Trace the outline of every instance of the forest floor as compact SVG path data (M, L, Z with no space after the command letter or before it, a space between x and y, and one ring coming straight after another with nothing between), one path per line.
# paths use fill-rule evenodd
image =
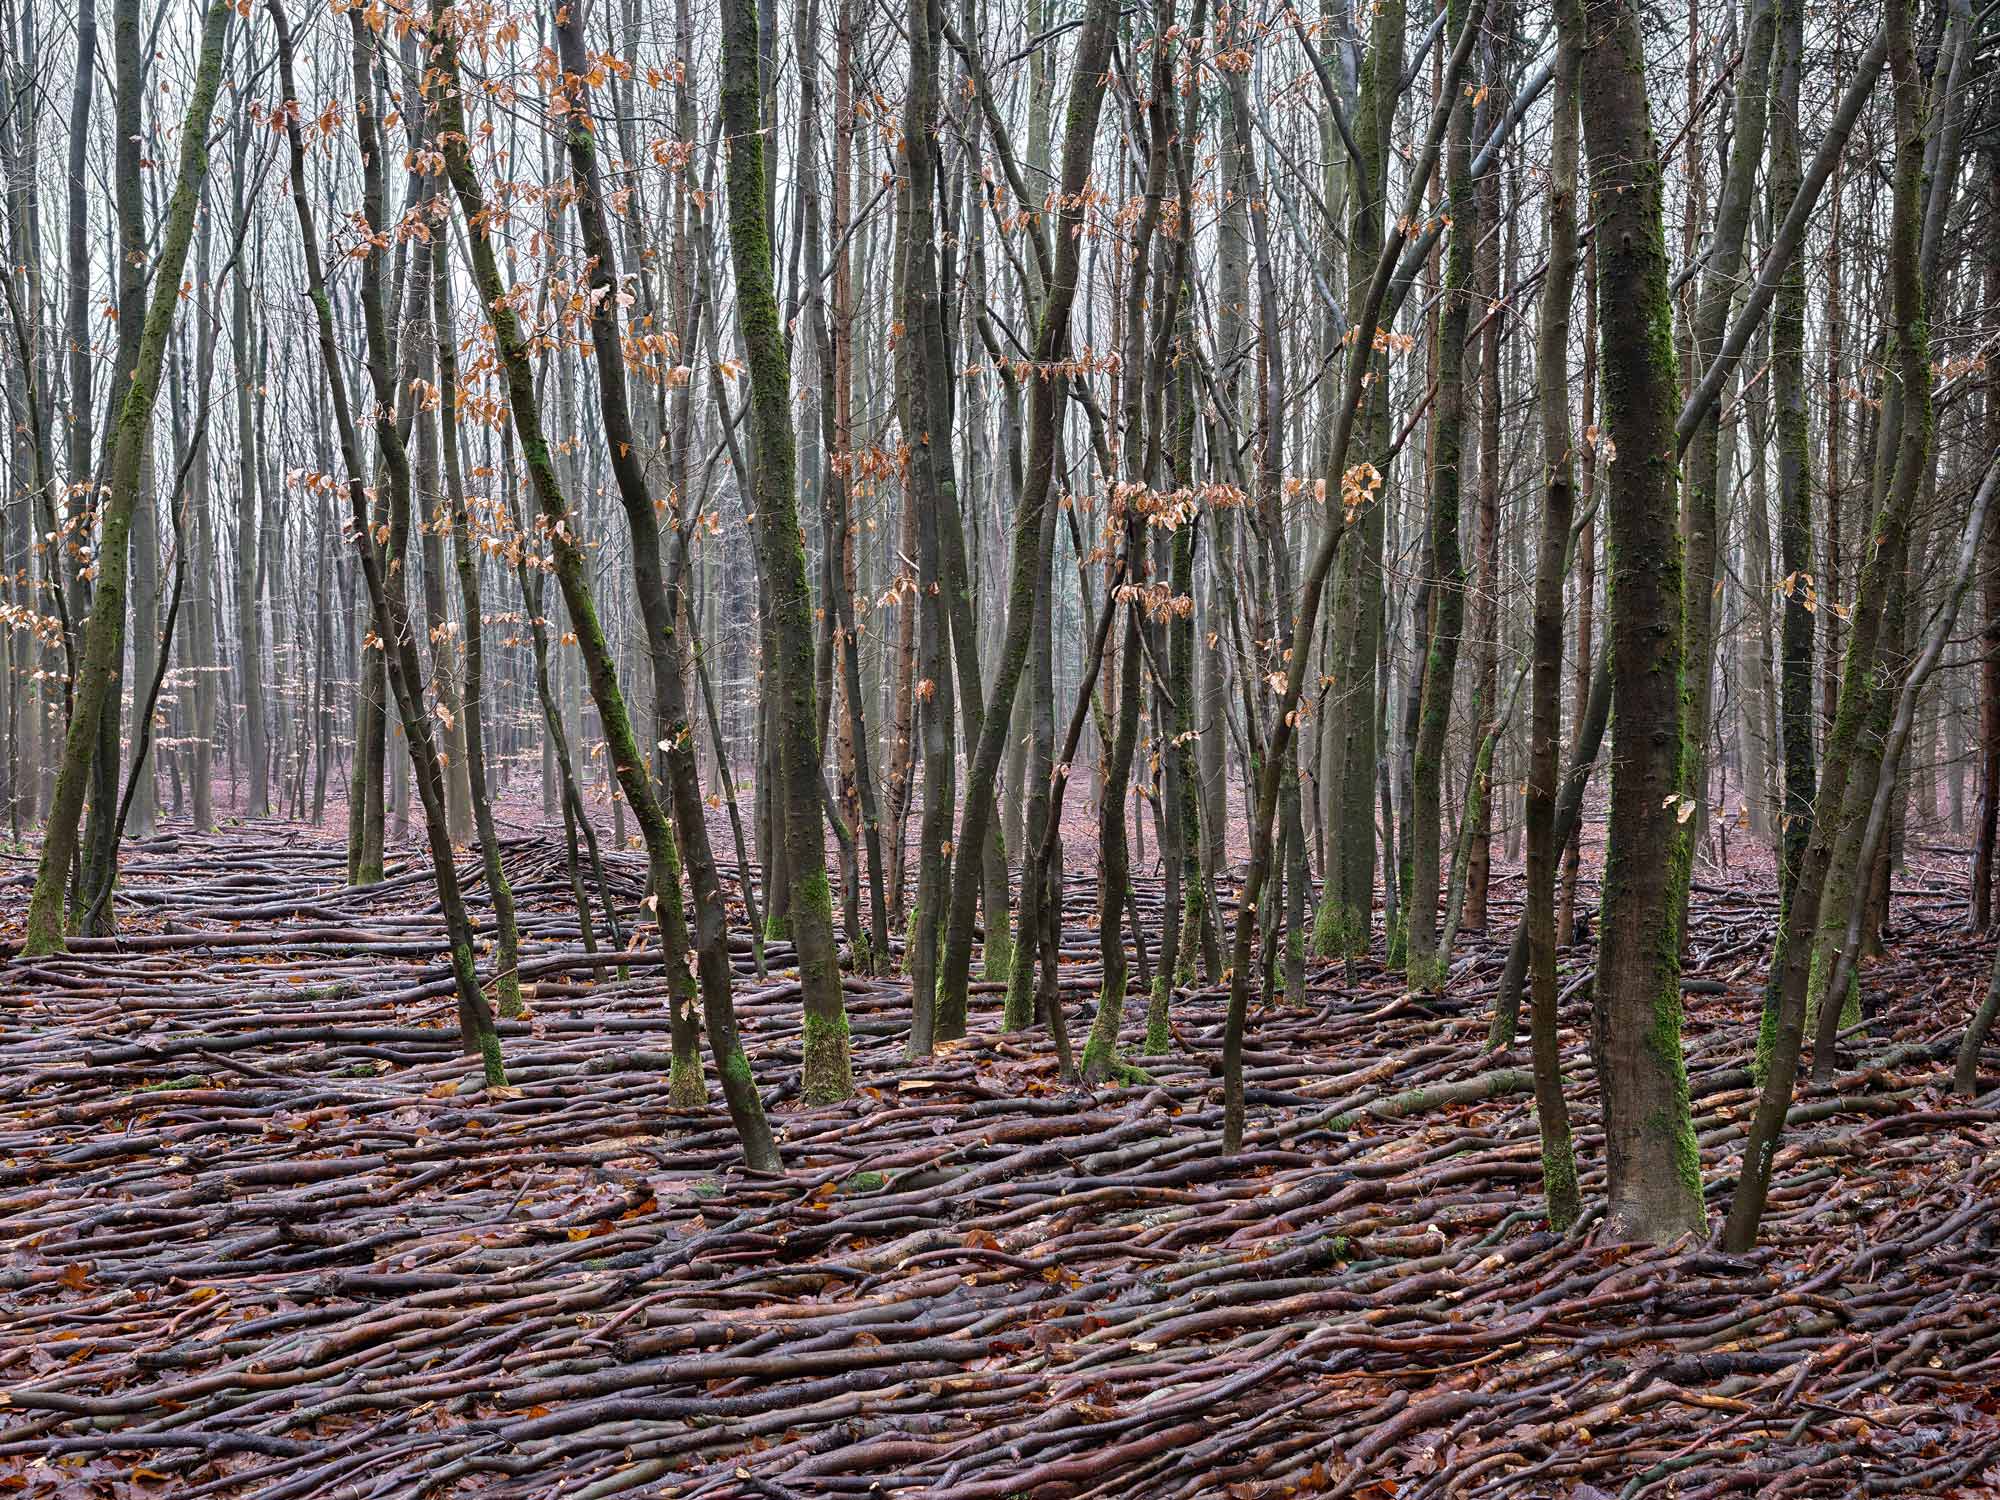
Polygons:
M523 906L532 1018L502 1026L512 1089L477 1093L458 1054L439 923L418 863L369 890L345 890L337 841L275 822L199 836L180 828L133 849L121 889L121 939L0 971L0 1494L31 1496L882 1496L1017 1497L1968 1495L2000 1491L2000 1092L1967 1106L1943 1086L1991 948L1962 934L1963 862L1927 859L1896 902L1896 947L1865 971L1872 1013L1833 1089L1802 1095L1779 1160L1763 1245L1741 1259L1695 1244L1639 1249L1546 1230L1525 1053L1483 1049L1500 951L1469 941L1444 999L1418 1004L1377 968L1313 967L1306 1006L1258 1006L1247 1060L1252 1132L1242 1155L1220 1152L1221 995L1182 995L1171 1056L1140 1059L1152 1081L1083 1094L1062 1086L1042 1036L1001 1034L992 990L977 997L973 1034L921 1065L904 1061L907 988L857 976L847 981L859 1096L833 1108L798 1100L799 1001L779 946L761 982L740 939L738 1008L788 1166L782 1179L745 1174L723 1114L667 1107L667 1019L655 968L581 953L554 839L522 838L507 853ZM1745 871L1697 891L1686 1048L1711 1210L1726 1203L1754 1099L1748 1065L1773 910L1769 886ZM1564 955L1566 1055L1587 1202L1603 1183L1581 947ZM1074 1030L1096 992L1092 891L1070 884L1065 976ZM0 854L0 955L18 935L31 863ZM636 904L640 863L616 854L616 880ZM1134 997L1124 1036L1139 1047L1144 1005ZM1519 886L1496 883L1496 933Z

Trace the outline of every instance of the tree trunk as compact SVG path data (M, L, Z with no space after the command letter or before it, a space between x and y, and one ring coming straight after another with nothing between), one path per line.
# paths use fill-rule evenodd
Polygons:
M1576 1220L1581 1208L1568 1113L1563 1092L1558 1031L1555 918L1557 750L1561 727L1564 574L1575 498L1567 373L1571 301L1576 273L1578 158L1577 84L1584 33L1581 0L1563 0L1559 7L1549 218L1550 259L1542 291L1536 353L1545 494L1534 591L1530 744L1526 807L1526 872L1525 911L1533 1002L1531 1026L1537 1121L1541 1135L1544 1196L1552 1228L1562 1232Z
M1476 219L1470 161L1473 109L1469 98L1454 102L1446 160L1448 213L1453 224L1444 279L1424 583L1434 613L1423 668L1404 856L1410 867L1404 915L1407 981L1411 990L1430 994L1440 989L1445 978L1437 947L1441 869L1441 783L1465 605L1465 575L1460 550L1464 401L1463 366L1469 319Z
M1612 768L1602 930L1593 999L1593 1041L1603 1098L1610 1200L1606 1223L1620 1239L1662 1241L1703 1227L1702 1191L1681 1043L1678 915L1686 866L1677 846L1688 837L1688 804L1676 796L1682 740L1682 563L1676 525L1675 415L1678 399L1663 223L1662 174L1648 106L1639 22L1630 0L1588 0L1580 99L1596 215L1599 323L1608 433L1619 454L1606 477L1611 549L1610 622L1614 670L1613 719L1619 727Z
M450 946L462 1049L482 1060L485 1086L503 1088L507 1084L493 1017L477 979L471 923L458 880L455 859L446 827L442 777L421 696L422 671L399 581L385 568L368 512L359 437L347 390L306 189L306 150L297 107L290 31L278 0L267 0L277 34L283 118L289 147L292 195L323 365L348 478L349 518L373 613L386 627L382 655L403 728L414 748L414 772L423 808L431 862ZM387 484L391 532L407 524L410 472L402 435L394 418L395 403L381 284L381 253L375 250L362 260L361 294L378 442ZM355 107L364 177L363 232L368 235L383 216L383 144L369 84L373 35L359 12L353 12Z
M129 533L164 360L208 161L207 146L220 79L230 6L217 0L206 16L195 78L181 134L177 176L159 242L159 255L149 269L153 292L146 304L134 362L107 444L103 472L109 477L97 554L98 565L72 713L48 818L23 943L23 953L31 956L63 951L63 906L88 780L98 754L102 727L118 713L112 693L122 657ZM134 92L138 89L136 5L119 0L121 79L130 62Z
M791 873L791 924L804 996L803 1090L814 1103L848 1098L853 1092L848 1036L825 861L814 687L812 604L798 515L795 436L791 410L790 361L775 299L765 183L763 111L758 78L759 21L755 0L727 0L723 7L722 122L728 141L727 193L738 308L751 379L750 415L756 450L755 530L764 579L769 590L777 659L766 664L767 691L773 694L783 774L783 837Z

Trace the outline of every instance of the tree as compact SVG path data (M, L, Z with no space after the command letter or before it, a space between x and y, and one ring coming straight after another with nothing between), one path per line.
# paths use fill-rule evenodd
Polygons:
M1533 604L1533 672L1526 816L1526 884L1524 911L1533 997L1532 1036L1537 1121L1541 1132L1544 1193L1552 1228L1567 1229L1582 1208L1561 1072L1558 1029L1555 920L1557 744L1560 732L1564 628L1563 591L1575 499L1568 371L1570 308L1577 270L1578 79L1584 35L1581 0L1562 0L1558 13L1559 29L1549 203L1549 265L1543 289L1536 353L1540 399L1544 504Z
M1677 375L1663 225L1663 179L1650 113L1639 22L1630 0L1586 0L1580 100L1596 235L1600 352L1607 434L1616 452L1604 482L1610 539L1610 602L1614 738L1600 946L1593 997L1593 1045L1604 1106L1611 1230L1625 1239L1662 1240L1703 1227L1702 1191L1682 1053L1679 919L1691 803L1680 791L1683 563L1676 525L1678 476L1674 440Z
M850 1096L853 1084L823 845L821 764L814 693L812 604L798 516L795 436L791 412L790 363L774 292L764 165L762 94L759 85L759 18L756 0L723 0L722 127L728 140L727 199L738 314L751 373L751 426L755 441L755 529L763 581L769 596L775 658L767 663L782 779L783 839L791 875L791 927L799 956L805 1011L803 1074L806 1097L820 1103Z
M61 765L46 822L23 949L29 955L63 950L63 902L70 875L88 777L104 750L100 736L104 721L118 711L111 694L123 653L129 538L166 348L178 307L180 283L194 231L197 205L208 168L208 145L232 7L217 0L206 11L198 66L183 125L175 185L163 223L158 257L150 269L151 289L130 367L130 375L100 463L105 479L92 603ZM119 31L120 75L137 91L136 63L137 21L135 0L121 0L114 26ZM121 102L120 131L135 123Z
M410 738L433 870L447 930L463 1051L482 1060L484 1085L501 1089L507 1081L493 1017L476 975L471 923L459 884L445 814L441 766L421 699L422 670L400 582L385 564L387 534L397 527L394 518L380 532L371 526L357 422L347 392L306 182L306 149L299 119L289 27L279 0L265 0L277 30L282 118L290 150L291 193L318 335L322 364L347 474L349 521L373 615L387 630L378 645L404 730ZM361 292L367 337L367 363L378 415L375 425L389 480L391 514L407 525L409 471L389 387L386 328L381 296L379 258L371 252L364 261ZM363 225L382 223L382 143L371 97L372 32L361 12L353 12L354 74L364 178Z

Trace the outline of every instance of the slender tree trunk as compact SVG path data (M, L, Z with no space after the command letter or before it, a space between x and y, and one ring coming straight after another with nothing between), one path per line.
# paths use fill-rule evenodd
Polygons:
M1525 910L1533 1000L1531 1031L1537 1121L1541 1135L1544 1196L1552 1228L1566 1231L1581 1211L1573 1144L1562 1081L1558 1028L1555 923L1557 748L1561 727L1564 575L1575 499L1567 374L1571 302L1576 277L1578 160L1577 85L1585 28L1580 0L1562 0L1559 10L1549 211L1550 259L1542 291L1536 355L1545 493L1533 602L1533 671L1528 782L1526 796L1526 877Z
M1473 744L1484 745L1499 710L1499 518L1501 413L1501 341L1507 319L1502 307L1503 191L1497 161L1481 176L1474 189L1480 239L1476 253L1477 304L1484 306L1478 343L1479 434L1476 479L1477 524L1474 567ZM1472 824L1464 880L1464 925L1484 933L1491 862L1493 803L1490 758L1486 768L1469 776L1466 816ZM1489 20L1484 51L1485 86L1475 134L1484 141L1509 104L1514 18L1510 0L1499 0Z
M763 574L769 589L778 659L767 664L767 688L775 696L783 768L784 840L791 869L791 923L804 995L803 1088L815 1103L843 1099L853 1093L847 1026L832 920L831 891L826 877L813 672L812 604L798 517L795 438L791 409L790 364L775 298L765 186L763 113L758 76L759 23L755 0L727 0L723 7L722 120L728 143L727 192L738 310L751 373L751 420L756 442L756 533Z
M484 874L497 930L493 985L500 1017L514 1019L524 1013L519 977L519 936L512 890L505 873L486 769L485 726L485 648L478 548L467 503L459 444L457 405L459 388L456 338L452 322L450 277L445 238L437 236L431 244L434 332L439 380L439 438L463 625L464 673L462 704L464 750L471 811L476 825Z
M1813 656L1816 600L1811 575L1813 553L1804 354L1806 291L1803 261L1796 259L1786 270L1776 297L1772 331L1772 385L1777 455L1781 616L1779 694L1783 766L1783 789L1779 836L1781 925L1791 904L1813 831L1816 788ZM1775 211L1798 193L1801 176L1799 113L1803 42L1802 0L1779 0L1774 56L1769 192ZM1766 984L1756 1059L1758 1078L1766 1078L1777 1039L1783 971L1773 962ZM1838 406L1829 409L1829 434L1839 423Z
M1708 740L1712 713L1720 527L1718 498L1724 483L1718 469L1723 457L1719 411L1712 404L1700 419L1687 449L1687 502L1681 526L1685 542L1685 586L1682 592L1684 654L1680 793L1689 812L1685 837L1675 847L1675 857L1688 863L1689 870L1673 872L1677 900L1676 929L1685 931L1691 863L1709 812ZM1775 0L1745 0L1743 59L1737 81L1729 165L1720 189L1699 302L1692 321L1693 379L1704 370L1721 344L1739 286L1758 170L1762 164L1775 19Z
M1445 978L1437 942L1441 871L1441 783L1465 605L1465 574L1460 551L1464 401L1463 356L1468 334L1476 222L1470 161L1473 108L1469 98L1455 101L1446 156L1447 211L1455 227L1450 239L1445 270L1424 582L1434 614L1423 668L1421 706L1416 729L1411 801L1403 838L1410 870L1404 916L1407 939L1406 975L1410 989L1424 994L1439 991Z
M232 281L232 353L235 369L239 497L235 560L235 578L239 641L239 674L244 727L248 793L245 808L250 818L270 817L271 752L266 724L261 598L264 581L259 523L261 455L253 415L252 343L248 268L239 260ZM239 121L232 186L237 219L244 217L243 195L250 189L248 158L251 130L248 121Z
M63 901L74 857L85 792L107 717L115 721L117 703L111 699L123 649L129 532L164 359L208 160L207 146L220 79L230 6L217 0L206 16L194 83L181 135L176 182L161 232L159 255L150 268L153 292L146 304L135 359L108 441L104 467L109 491L103 502L93 599L67 736L48 818L23 943L23 954L38 955L63 951ZM130 33L128 50L137 51L136 5L128 21L122 0L117 27ZM136 57L132 57L132 87L138 88Z
M954 872L950 849L956 794L956 702L951 655L954 634L949 599L963 585L947 562L944 531L956 523L951 412L943 363L946 357L936 249L936 173L937 55L942 19L936 0L911 0L906 16L911 68L904 121L905 183L902 201L902 374L904 439L909 449L907 502L917 515L918 708L924 796L919 831L916 898L905 961L912 983L911 1055L928 1057L940 1034L938 970L940 942L953 879L977 882L970 864ZM968 686L962 673L956 687Z
M1005 634L972 763L954 851L953 896L939 981L938 1002L941 1012L964 1013L979 895L994 804L994 791L1004 750L1014 694L1025 664L1039 570L1036 557L1041 515L1053 487L1056 426L1063 382L1038 378L1031 391L1028 480L1015 520ZM1065 126L1061 189L1047 295L1040 314L1034 362L1037 369L1053 369L1069 357L1071 313L1079 275L1081 202L1095 140L1116 9L1111 0L1088 0L1076 53Z
M1587 520L1579 536L1575 574L1575 658L1572 704L1573 722L1578 725L1573 742L1573 757L1591 694L1592 665L1598 654L1595 647L1596 527L1594 520ZM1579 499L1587 515L1594 515L1597 471L1595 415L1597 372L1596 299L1596 249L1594 240L1584 255L1583 296L1584 309L1583 362L1580 404L1585 441L1580 445ZM1558 948L1567 948L1574 942L1576 899L1581 859L1580 818L1561 841L1563 850L1555 938Z

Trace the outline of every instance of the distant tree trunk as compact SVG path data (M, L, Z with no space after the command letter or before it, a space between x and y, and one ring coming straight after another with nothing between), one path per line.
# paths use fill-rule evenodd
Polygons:
M438 707L437 717L448 829L454 843L468 843L475 833L467 765L468 759L457 656L447 605L443 525L450 513L440 491L441 444L437 414L423 409L424 403L412 400L410 418L414 426L414 496L423 587L424 630L431 647L430 661ZM434 305L432 282L439 269L435 257L421 254L419 246L407 279L409 296L408 328L402 341L403 359L402 389L409 391L435 374L435 340L419 334ZM428 132L415 123L422 111L405 116L412 123L410 151L417 154L429 148Z
M832 556L830 593L835 603L840 711L838 727L840 773L846 814L859 829L865 851L870 892L871 935L862 968L869 971L889 962L889 922L878 792L873 771L856 614L857 583L856 528L850 509L850 479L853 456L853 334L854 306L852 256L845 243L852 217L852 145L855 126L851 62L853 19L851 0L841 0L836 22L834 119L835 163L830 234L835 243L830 317L822 319L823 411L826 444L833 459L827 492L826 545Z
M1130 879L1130 864L1125 822L1139 715L1140 668L1142 657L1138 605L1116 603L1115 597L1106 599L1106 613L1123 613L1124 639L1118 659L1119 676L1115 722L1098 810L1099 832L1098 906L1101 976L1098 1009L1080 1062L1086 1087L1100 1083L1119 1067L1118 1043L1127 985L1123 916ZM1134 559L1143 544L1143 526L1135 512L1129 512L1123 522L1127 559Z
M1738 735L1742 761L1741 808L1753 838L1767 843L1774 853L1781 847L1776 818L1777 694L1772 668L1778 645L1773 627L1771 560L1773 535L1771 526L1767 455L1771 428L1768 384L1761 382L1744 392L1748 481L1744 513L1744 562L1740 594L1746 617L1738 644L1736 666L1741 687ZM1768 324L1759 336L1767 342L1758 364L1769 364Z
M1685 542L1683 717L1683 744L1679 793L1688 800L1687 837L1677 845L1677 857L1689 863L1689 874L1675 871L1677 932L1685 929L1691 860L1708 818L1709 794L1708 742L1712 711L1720 532L1721 438L1719 406L1711 404L1699 422L1687 451L1687 505L1681 528ZM1733 300L1739 295L1744 250L1764 144L1774 26L1774 0L1745 0L1743 60L1737 81L1729 163L1717 200L1705 274L1691 329L1694 362L1688 379L1697 379L1718 350L1727 327Z
M160 574L160 533L152 442L141 465L141 491L135 508L132 537L133 617L131 642L136 715L139 700L152 680L159 656ZM128 826L134 838L148 838L155 832L155 798L150 766L135 759L136 776ZM84 901L90 901L94 886L84 893ZM134 740L136 746L139 726L135 717Z
M189 534L183 541L189 549L192 589L184 660L191 679L192 721L190 727L191 801L193 825L200 832L215 827L213 795L218 687L213 649L216 638L215 527L211 491L211 467L205 445L194 456L188 487ZM203 393L210 389L214 374L214 343L210 278L210 218L204 215L197 230L194 387Z
M1503 191L1498 162L1482 174L1474 189L1479 239L1476 254L1477 303L1482 309L1478 345L1479 431L1476 481L1475 602L1473 684L1475 762L1498 713L1499 625L1499 526L1501 410L1501 341L1507 320L1500 302L1502 294ZM1483 769L1471 769L1465 815L1472 823L1464 885L1464 924L1474 931L1485 932L1493 815L1491 762ZM1514 17L1510 0L1494 0L1485 35L1483 105L1475 112L1477 137L1483 142L1505 112L1510 96Z
M906 824L913 793L915 759L917 654L916 633L921 600L913 578L908 589L898 589L896 633L892 659L893 696L887 794L890 835L888 904L892 926L905 927ZM917 552L917 512L906 491L900 507L899 556L913 560ZM899 569L897 579L899 584L909 576Z
M1783 779L1778 848L1780 863L1779 917L1781 925L1793 899L1813 828L1816 789L1813 655L1815 592L1810 580L1813 554L1805 370L1806 285L1803 261L1795 256L1778 287L1772 323L1772 390L1777 457L1779 567L1783 569L1780 641L1779 699ZM1776 212L1796 197L1802 179L1799 114L1803 42L1803 0L1778 0L1771 121L1771 164L1767 190ZM1755 1067L1760 1080L1766 1076L1777 1039L1783 970L1775 961L1770 968L1763 1002ZM1839 423L1837 405L1829 410L1829 429Z
M1572 721L1580 726L1586 717L1595 659L1596 523L1587 520L1579 535L1575 571L1575 658L1572 700ZM1579 500L1587 515L1594 514L1597 470L1595 424L1597 369L1596 299L1596 250L1594 238L1584 254L1583 296L1584 308L1583 357L1580 403L1585 440L1580 446ZM1580 868L1580 817L1563 840L1555 940L1559 949L1570 946L1575 936L1575 907Z
M235 557L235 576L239 642L240 688L243 711L248 791L246 810L251 819L270 816L271 759L264 692L261 596L264 581L258 523L260 454L253 422L250 301L248 271L239 261L232 279L232 340L238 444L239 499ZM251 122L239 120L232 185L236 216L241 221L244 211L243 195L251 188L248 162Z
M368 885L383 879L387 819L385 798L388 758L386 711L387 688L385 669L378 643L382 638L380 624L372 614L366 618L372 641L365 641L357 680L354 713L354 750L349 795L349 885Z
M1687 805L1675 796L1682 741L1682 568L1678 535L1674 432L1678 396L1664 235L1661 161L1651 127L1640 26L1631 0L1588 0L1580 92L1596 225L1600 332L1609 436L1619 453L1607 476L1612 568L1610 626L1613 642L1615 747L1604 880L1604 910L1593 1002L1593 1041L1604 1107L1610 1202L1606 1222L1618 1238L1657 1241L1703 1228L1699 1158L1691 1122L1681 1040L1677 869L1687 876L1676 845L1688 837Z
M1028 703L1031 732L1020 885L1015 936L1016 963L1008 985L1002 1025L1011 1032L1026 1029L1033 1020L1036 971L1043 953L1043 929L1060 926L1060 894L1056 891L1053 911L1046 910L1048 861L1042 856L1049 839L1052 781L1055 774L1053 654L1053 589L1049 577L1057 527L1057 509L1045 504L1037 541L1039 559L1028 666L1029 686ZM1054 994L1054 974L1046 975L1048 992Z
M1168 540L1168 617L1164 633L1166 683L1158 690L1156 718L1160 739L1163 859L1165 896L1160 954L1147 1014L1145 1053L1159 1056L1172 1048L1170 1013L1175 986L1193 982L1195 953L1209 908L1201 860L1199 781L1193 742L1196 736L1194 570L1199 517L1180 518ZM1191 358L1174 359L1162 415L1166 425L1172 478L1177 493L1191 496L1194 484L1196 410ZM1194 347L1194 332L1185 241L1165 253L1177 323L1175 339L1182 352ZM1182 214L1188 212L1184 172Z

